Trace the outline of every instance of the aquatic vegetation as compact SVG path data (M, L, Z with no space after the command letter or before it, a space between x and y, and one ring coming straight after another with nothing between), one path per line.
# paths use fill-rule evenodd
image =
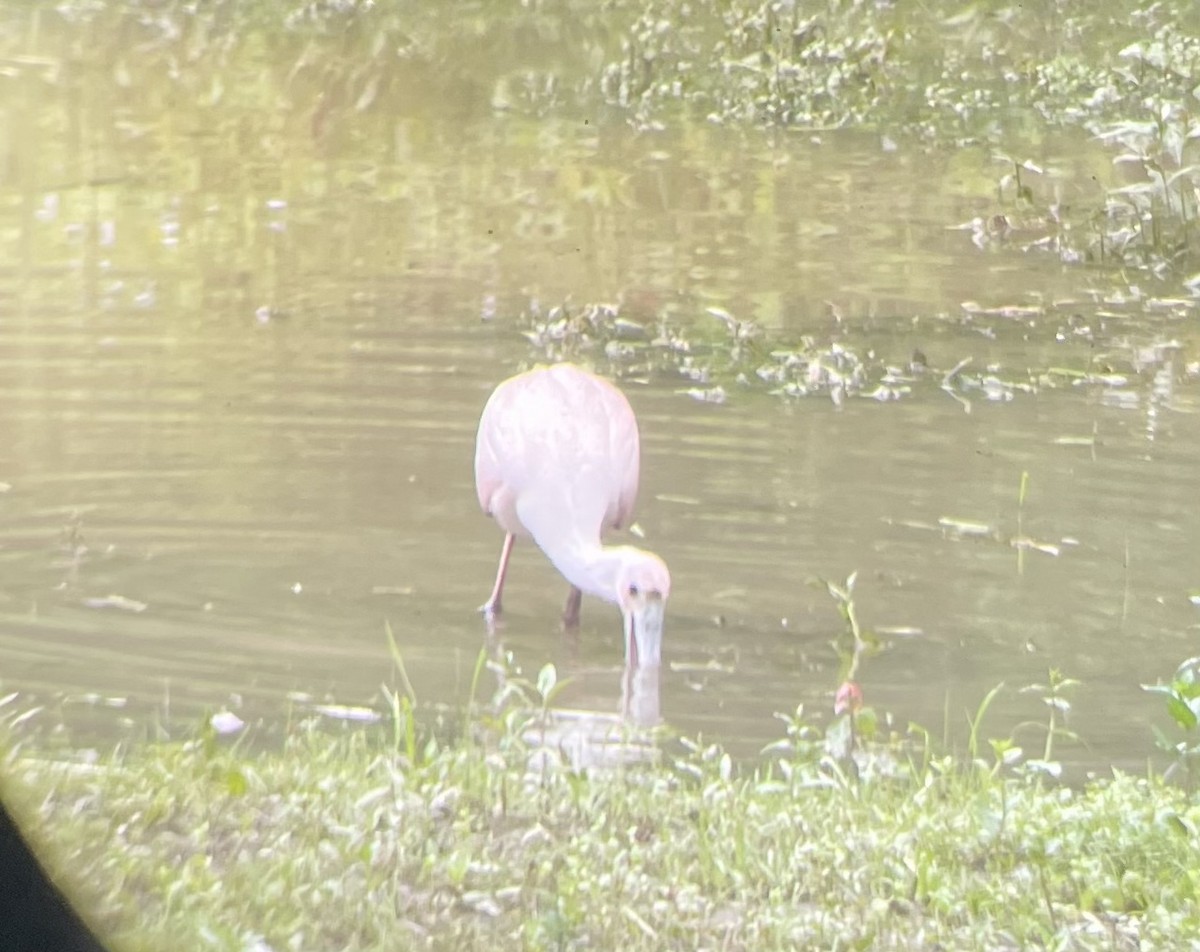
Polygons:
M639 127L653 131L682 118L725 124L750 124L819 134L835 128L873 129L892 150L903 136L929 144L981 143L1001 151L1031 125L1078 127L1122 149L1115 161L1136 167L1144 178L1098 198L1092 209L1065 209L1051 196L1036 217L1058 240L1091 224L1096 246L1088 253L1131 263L1139 255L1170 261L1191 238L1184 224L1195 217L1195 136L1190 102L1200 60L1194 9L1136 0L1100 6L1063 1L1039 5L930 3L917 6L832 1L815 8L772 0L622 0L601 6L577 1L445 5L436 11L346 0L279 0L250 9L232 2L208 3L69 0L48 11L7 13L6 69L60 82L95 55L111 56L118 86L148 96L157 80L200 96L214 110L276 93L322 138L368 115L402 115L433 101L451 104L464 117L517 110L533 115L593 113L597 106L618 111ZM82 39L99 32L136 39L137 65L116 48L87 49ZM50 18L71 28L60 50L44 48ZM1035 204L1035 192L1017 187L1015 196ZM245 80L265 66L269 82Z
M758 391L786 399L823 398L839 407L852 398L891 402L940 391L971 413L977 401L1003 403L1060 387L1092 387L1105 403L1131 410L1152 410L1175 399L1181 343L1171 339L1136 345L1110 334L1107 323L1129 307L1145 307L1182 316L1194 313L1197 302L1176 299L1128 300L1097 295L1097 300L987 306L973 301L962 302L962 323L991 339L1011 327L1047 327L1053 318L1063 322L1053 335L1062 343L1083 340L1093 346L1086 368L1051 366L1011 371L997 363L977 368L969 356L947 369L932 367L921 351L905 355L882 353L859 340L855 329L837 323L827 336L801 335L798 340L741 319L726 309L710 307L701 315L658 316L656 323L627 317L621 302L560 303L547 308L535 298L510 319L529 343L531 363L567 360L605 366L610 374L638 379L654 373L681 379L680 394L706 402L719 403ZM1095 445L1095 436L1062 438L1062 444Z
M1192 268L1198 184L1192 94L1200 58L1200 43L1181 25L1195 14L1160 4L1129 3L1098 8L1069 2L1031 7L979 4L970 6L833 3L817 9L772 0L730 3L647 0L639 17L623 32L621 56L605 66L599 88L610 103L632 111L635 123L654 129L677 111L715 123L751 123L819 134L835 128L871 128L882 136L883 149L895 149L897 137L908 136L929 144L985 144L999 148L1032 120L1043 126L1076 126L1121 149L1114 161L1141 174L1135 181L1110 191L1088 207L1067 208L1056 194L1040 195L1021 180L1021 173L1042 174L1036 161L998 156L1014 170L998 182L998 210L971 223L975 243L1019 243L1028 250L1052 253L1065 263L1093 262L1151 269Z

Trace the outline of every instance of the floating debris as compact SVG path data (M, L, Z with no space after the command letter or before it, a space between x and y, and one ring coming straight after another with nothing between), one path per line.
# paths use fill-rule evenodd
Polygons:
M1029 537L1023 536L1019 536L1011 539L1009 544L1014 548L1025 550L1032 550L1056 557L1060 554L1061 550L1059 546L1053 544L1040 542Z
M718 307L707 307L706 313L720 321L724 324L729 334L736 340L746 340L757 337L762 333L760 327L751 321L741 321L726 310Z
M330 704L315 704L312 708L316 713L332 719L366 723L374 723L382 720L382 715L373 709L361 706Z
M1094 435L1092 436L1061 436L1056 438L1052 441L1054 445L1073 446L1081 446L1094 447L1096 444L1096 439Z
M902 387L895 387L887 386L880 384L874 391L864 394L865 397L881 402L888 402L898 400L904 395L911 393L911 388L906 386Z
M884 517L880 520L885 524L903 528L934 532L944 532L945 527L940 525L917 520L899 519L895 519L888 517Z
M925 634L924 630L918 627L910 626L876 626L874 630L878 635L897 638L908 638L921 637Z
M632 345L616 340L610 340L605 346L605 354L606 358L613 362L623 362L631 360L636 356L638 352Z
M964 312L973 316L991 316L1012 319L1030 319L1045 315L1045 307L1033 305L1005 305L993 307L986 307L974 301L964 301L960 305Z
M1176 312L1180 312L1181 317L1183 312L1195 308L1197 303L1193 300L1178 298L1151 298L1146 300L1144 306L1149 310L1166 310Z
M388 596L410 596L414 594L415 589L411 586L394 586L379 585L371 587L371 595Z
M136 613L144 612L148 607L147 603L139 601L115 594L111 594L106 596L86 598L82 601L85 607L99 609L114 609Z
M734 666L720 662L715 658L710 658L704 662L671 661L668 668L673 672L684 673L717 673L732 674L736 670Z
M682 392L696 400L702 402L718 404L724 404L727 399L726 391L721 386L716 386L711 388L691 388L680 392Z
M85 692L84 694L66 697L64 701L81 703L91 706L102 706L117 709L124 709L128 704L128 698L123 696L105 696L95 692Z
M1014 397L1014 385L991 375L981 379L978 383L979 388L983 391L984 395L989 401L998 402L1010 402Z
M646 329L642 324L623 318L616 318L611 325L613 330L619 337L630 338L628 337L644 338L646 335Z
M684 505L700 505L702 500L696 497L674 494L657 494L654 498L658 501Z
M1107 389L1101 392L1100 399L1103 404L1120 409L1137 409L1140 404L1140 398L1137 392L1129 390L1121 390Z
M948 517L939 517L938 524L942 529L947 529L961 536L978 538L993 537L997 536L997 528L985 523Z

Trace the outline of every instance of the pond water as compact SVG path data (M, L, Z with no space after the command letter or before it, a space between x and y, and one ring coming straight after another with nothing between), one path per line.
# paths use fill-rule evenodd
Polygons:
M637 133L617 117L535 118L430 105L396 117L355 117L318 129L310 112L257 113L243 103L201 107L136 89L112 63L63 79L30 68L9 79L0 126L0 684L85 737L195 723L203 711L231 705L243 718L279 724L301 697L378 707L381 683L396 682L383 628L390 622L420 702L463 703L485 631L476 609L491 585L501 534L478 510L471 478L475 421L493 385L535 362L569 356L619 380L641 419L644 470L638 524L674 574L658 706L667 723L749 755L782 734L773 712L805 708L824 718L840 679L837 606L817 580L857 574L856 612L884 643L858 672L868 703L957 738L984 695L1002 680L1008 687L988 717L997 737L1046 714L1038 697L1017 690L1056 668L1079 680L1071 725L1087 742L1059 749L1073 763L1138 765L1149 755L1160 703L1140 690L1196 651L1199 556L1200 379L1194 306L1172 287L1073 260L1088 238L1020 220L1000 182L1010 169L985 150L930 151L851 132L777 135L696 125ZM565 585L532 546L522 546L510 574L502 641L530 675L548 660L573 677L560 703L605 712L619 709L623 653L618 613L587 601L577 642L557 631ZM1116 179L1109 154L1095 142L1040 137L1012 145L1044 170L1029 186L1063 204L1091 202ZM785 397L757 373L799 346L863 366L866 387ZM618 307L629 350L554 325L563 304L576 317L597 302ZM1012 229L955 227L1006 211ZM722 314L756 325L740 342Z

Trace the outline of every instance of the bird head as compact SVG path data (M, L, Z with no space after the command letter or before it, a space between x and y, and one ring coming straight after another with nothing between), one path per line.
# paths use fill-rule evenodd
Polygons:
M619 570L616 576L616 600L623 614L626 646L626 664L632 667L660 665L661 647L665 608L670 589L670 574L664 562L657 555L628 546L624 551Z

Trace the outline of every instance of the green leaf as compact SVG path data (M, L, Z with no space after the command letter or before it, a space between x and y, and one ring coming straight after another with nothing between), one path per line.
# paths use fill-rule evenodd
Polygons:
M855 724L861 736L866 739L871 739L875 737L878 727L878 716L876 710L871 707L863 707L855 716Z
M403 696L400 701L404 715L404 731L405 751L409 764L417 766L416 751L416 743L415 720L412 702L408 696Z
M245 795L248 789L248 785L247 780L243 772L235 768L229 770L225 777L225 781L228 792L233 796L241 796Z
M973 760L979 756L979 733L985 713L996 697L1004 687L1003 681L991 689L978 706L973 718L968 714L968 720L970 727L970 733L968 741L968 749L969 755Z
M385 618L385 631L389 652L400 676L407 697L414 706L417 702L415 691L407 673L402 656L389 622Z
M1177 695L1173 693L1167 696L1166 704L1168 712L1178 725L1187 730L1195 729L1197 722L1197 715L1187 703Z

